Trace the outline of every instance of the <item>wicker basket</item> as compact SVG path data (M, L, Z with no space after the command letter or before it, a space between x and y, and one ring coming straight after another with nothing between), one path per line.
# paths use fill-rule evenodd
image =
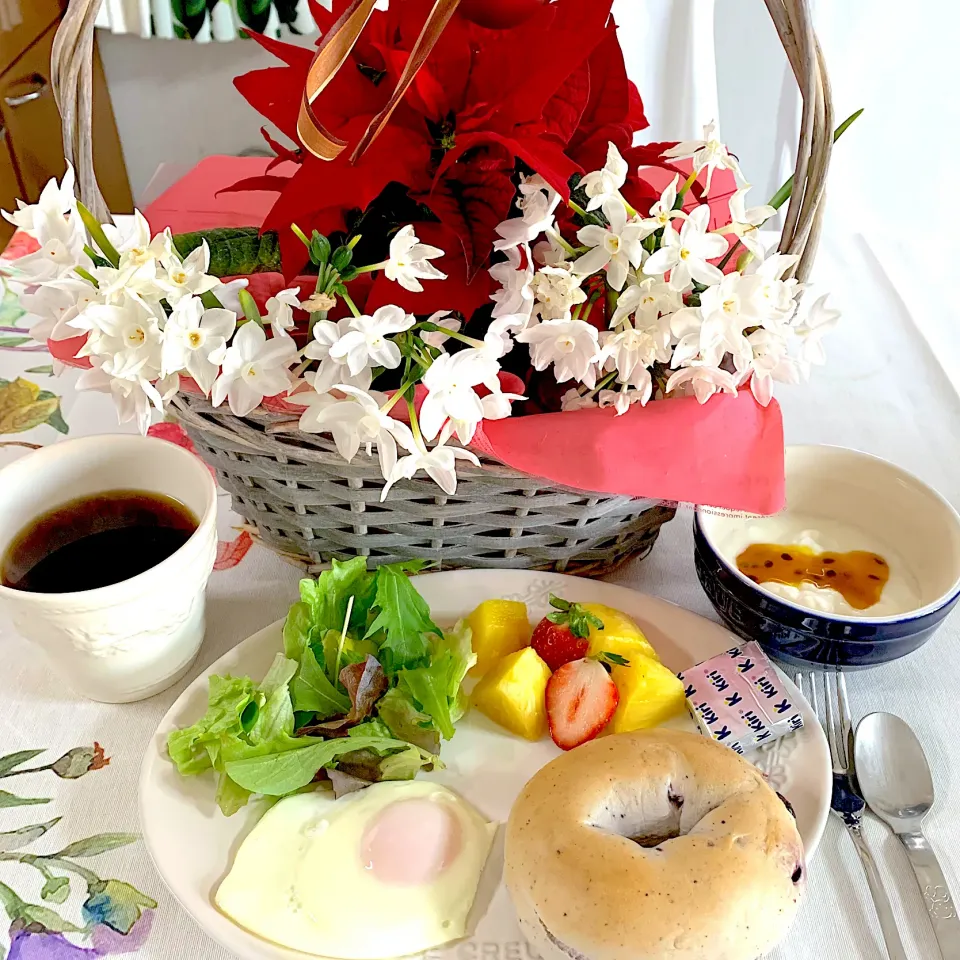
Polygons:
M554 485L487 460L480 469L462 468L456 496L444 496L430 480L403 481L393 488L386 503L379 502L384 483L375 460L361 453L348 465L324 438L288 430L289 418L262 413L240 419L195 397L181 396L175 400L179 416L201 455L216 469L221 486L232 495L235 508L270 548L315 570L335 557L366 556L375 564L422 556L444 567L492 567L549 569L599 577L627 559L649 553L663 523L674 517L674 507L655 501L591 493ZM779 250L801 256L794 275L803 281L810 272L822 224L825 182L833 140L834 119L828 79L820 47L812 28L808 0L765 0L799 84L803 109L794 185ZM75 165L81 199L105 222L109 217L94 176L91 139L91 72L94 20L101 0L71 0L54 45L52 81L63 121L66 158Z

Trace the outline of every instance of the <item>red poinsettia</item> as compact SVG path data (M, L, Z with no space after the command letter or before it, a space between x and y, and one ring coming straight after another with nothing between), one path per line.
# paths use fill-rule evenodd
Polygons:
M333 162L320 161L306 151L278 150L280 158L299 160L299 168L289 177L272 174L236 184L234 189L275 190L281 194L263 225L280 233L285 272L293 276L305 263L305 249L290 233L290 224L327 233L346 228L349 211L366 209L392 181L400 184L439 221L448 257L437 265L451 276L432 296L468 314L488 297L485 275L476 276L487 260L497 224L507 216L515 195L514 172L517 158L541 175L566 197L570 178L612 140L626 150L636 131L646 126L638 93L627 76L610 11L612 0L526 0L521 4L465 2L446 29L384 131L357 163L351 163L349 149ZM327 129L352 145L358 142L395 87L433 3L429 0L406 0L374 14L353 53L313 107ZM297 143L296 119L311 59L310 51L263 37L254 37L286 65L252 72L236 79L238 89L256 109ZM321 32L328 31L344 8L344 0L335 0L332 12L312 4ZM451 241L462 249L463 268L455 266ZM425 303L408 307L425 313ZM427 224L420 224L418 234L426 236Z

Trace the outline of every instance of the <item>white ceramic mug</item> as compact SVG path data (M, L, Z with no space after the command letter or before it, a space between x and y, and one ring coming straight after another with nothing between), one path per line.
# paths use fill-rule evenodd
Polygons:
M15 461L0 472L0 557L30 520L74 499L114 490L136 490L162 494L180 501L200 520L197 530L179 550L152 568L125 581L92 590L69 593L33 593L0 586L0 602L19 633L43 648L57 672L82 695L98 701L118 703L143 699L168 688L185 674L198 654L204 633L205 590L216 555L216 488L208 468L191 453L167 441L136 435L91 436L51 445Z

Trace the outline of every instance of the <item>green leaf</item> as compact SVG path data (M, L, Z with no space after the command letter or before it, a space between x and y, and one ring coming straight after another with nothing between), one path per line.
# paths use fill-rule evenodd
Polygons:
M113 267L118 267L120 259L119 253L107 237L103 227L97 219L82 203L77 202L77 211L90 236L96 244L103 256L109 260Z
M290 690L293 700L293 708L297 711L305 711L317 714L320 721L343 715L349 712L351 705L348 697L335 688L318 662L313 649L308 647L303 654L297 675L290 684Z
M455 733L454 724L465 712L466 697L460 697L460 687L469 670L477 661L471 645L472 633L465 621L460 621L454 629L446 634L441 634L435 641L431 661L427 666L410 670L403 670L400 674L400 687L406 689L422 710L431 717L444 739L452 739Z
M323 572L317 580L303 580L300 585L302 602L306 602L310 607L314 635L321 637L328 631L334 630L339 634L342 630L350 598L354 597L354 610L351 614L351 624L365 624L366 612L369 608L369 602L363 610L357 608L358 601L370 595L372 600L374 575L367 572L365 558L359 557L343 563L333 559L330 570Z
M347 737L373 737L383 739L394 739L394 735L385 722L377 719L370 719L351 728L347 732Z
M32 341L31 336L2 335L0 338L0 347L15 347L23 345Z
M408 692L398 687L393 687L378 701L377 708L380 717L386 724L394 737L407 741L431 753L437 753L440 748L440 738L432 719L429 715L421 711Z
M56 904L62 904L68 899L70 892L70 886L69 879L65 877L48 876L41 891L41 898Z
M58 403L56 409L52 411L47 418L46 423L60 433L66 436L69 432L69 426L63 417L61 405Z
M630 661L621 655L605 651L600 654L600 661L611 665L624 666L630 666Z
M224 742L243 734L242 717L247 706L255 699L257 692L256 686L250 678L239 678L212 676L209 683L208 708L204 717L193 726L171 733L168 738L168 753L182 775L192 775L201 773L212 767L211 752L216 754Z
M59 822L61 818L57 817L47 822L26 826L13 831L0 833L0 853L6 853L23 848L41 837Z
M292 736L294 729L294 714L290 691L288 686L298 670L297 662L286 658L281 654L277 654L273 665L260 686L260 692L265 698L264 704L260 707L256 721L248 731L249 740L253 744L271 741L282 736Z
M382 566L376 574L377 590L374 608L380 611L365 635L369 637L383 631L385 636L380 645L381 661L388 673L396 673L400 670L420 666L429 658L430 646L427 634L439 635L441 631L431 620L429 607L405 573L395 566Z
M79 858L96 856L135 843L138 839L138 835L129 833L102 833L69 844L52 856L60 858Z
M226 763L226 772L240 786L254 793L270 796L285 796L311 783L319 770L332 765L342 756L351 752L367 749L383 754L399 749L405 749L408 745L402 741L381 738L346 737L325 741L311 740L308 746L276 754ZM418 751L427 763L438 763L437 759L422 751Z
M219 776L216 797L217 804L224 816L232 816L247 804L251 795L250 792L239 786L225 772L221 772Z
M28 798L20 797L6 791L0 790L0 809L25 806L45 804L50 802L50 798Z
M23 750L0 757L0 775L6 774L16 768L42 754L44 750L41 749L37 750Z
M285 621L283 631L284 650L286 657L299 662L308 643L312 624L311 604L301 601L292 605Z
M49 908L38 905L23 903L20 910L20 917L30 923L37 923L55 933L79 933L84 932L85 928L74 925Z
M412 744L407 744L403 749L385 756L380 763L380 779L386 781L414 779L419 772L424 768L432 765L431 760Z

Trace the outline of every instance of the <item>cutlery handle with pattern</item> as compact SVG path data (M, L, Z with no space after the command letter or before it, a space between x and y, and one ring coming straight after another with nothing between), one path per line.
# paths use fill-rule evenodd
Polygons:
M876 863L862 834L859 822L847 819L845 823L859 854L880 924L888 956L892 960L907 960L891 906Z
M939 863L928 841L922 832L899 835L915 873L944 960L960 960L960 921L956 906Z

